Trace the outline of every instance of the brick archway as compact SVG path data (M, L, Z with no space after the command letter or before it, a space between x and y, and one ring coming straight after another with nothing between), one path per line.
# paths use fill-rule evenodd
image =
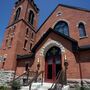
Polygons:
M65 48L64 47L60 42L54 40L50 40L52 41L47 42L41 49L40 51L41 55L45 56L47 52L51 47L55 46L61 49L61 52L64 53L65 52Z

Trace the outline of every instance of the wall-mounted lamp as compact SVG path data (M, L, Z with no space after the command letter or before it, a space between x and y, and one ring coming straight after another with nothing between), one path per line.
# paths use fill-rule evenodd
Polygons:
M65 80L64 84L67 85L67 75L68 63L66 55L65 54L64 60L65 72Z
M37 64L37 70L41 69L40 68L40 59L38 57Z
M65 54L64 61L64 65L66 69L68 69L67 66L68 68L68 63L66 55Z

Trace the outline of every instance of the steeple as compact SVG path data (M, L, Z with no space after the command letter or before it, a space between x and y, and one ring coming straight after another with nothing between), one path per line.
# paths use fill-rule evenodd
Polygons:
M5 61L6 62L4 66L5 69L9 69L12 70L12 69L14 70L16 66L16 57L18 54L21 55L25 54L29 54L31 53L31 49L34 43L36 33L37 29L38 19L38 14L39 10L33 0L19 0L15 2L15 6L14 6L10 20L8 26L7 26L3 42L2 48L5 53L6 55L7 53L7 57ZM10 66L7 65L10 64Z
M38 15L39 10L33 0L19 0L15 2L15 5L13 9L11 17L9 23L8 27L16 23L21 20L24 20L27 24L31 26L35 29L37 29Z

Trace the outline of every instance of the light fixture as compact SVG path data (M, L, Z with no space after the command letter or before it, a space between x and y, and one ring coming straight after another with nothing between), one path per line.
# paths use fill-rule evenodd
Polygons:
M37 70L41 69L40 68L40 59L38 57L37 64Z

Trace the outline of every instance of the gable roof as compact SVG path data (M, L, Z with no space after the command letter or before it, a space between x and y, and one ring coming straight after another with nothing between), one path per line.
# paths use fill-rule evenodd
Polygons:
M88 9L83 8L81 7L69 5L63 4L59 4L59 6L61 6L69 8L75 9L83 11L90 12L90 10Z
M68 40L74 44L76 45L77 43L77 41L68 36L65 35L56 31L51 28L50 27L48 31L47 29L47 31L40 39L32 49L32 52L35 52L38 47L45 39L48 35L52 32Z
M75 6L68 5L64 4L58 4L57 6L46 19L41 25L37 31L38 32L44 24L55 11L59 6L70 8L75 9L82 11L90 12L90 10L83 8Z

